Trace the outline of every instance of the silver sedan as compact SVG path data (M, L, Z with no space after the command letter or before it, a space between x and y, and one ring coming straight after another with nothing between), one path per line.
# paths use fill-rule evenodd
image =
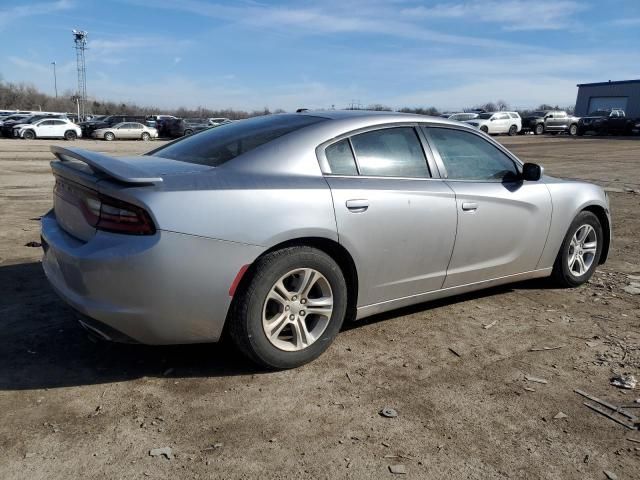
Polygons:
M158 137L158 133L157 129L148 126L137 122L122 122L112 126L95 130L91 134L92 137L96 139L103 139L109 141L115 140L130 139L147 141Z
M106 339L154 344L217 342L225 328L244 354L266 368L292 368L313 360L328 348L346 319L358 319L397 308L506 283L539 277L553 277L556 283L571 288L585 283L608 256L611 227L608 199L600 186L545 176L540 165L522 162L500 144L471 127L444 119L406 114L332 111L264 116L226 125L175 141L138 158L116 158L74 148L53 147L54 207L42 220L43 266L52 287L78 312L81 325Z

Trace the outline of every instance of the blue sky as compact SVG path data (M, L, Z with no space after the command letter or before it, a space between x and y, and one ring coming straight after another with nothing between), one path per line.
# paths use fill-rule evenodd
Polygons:
M53 94L52 60L57 62L59 92L76 89L75 62L71 29L79 28L90 32L87 56L87 85L89 97L165 107L257 108L343 108L354 100L364 105L380 103L393 107L432 106L452 110L502 98L514 107L533 107L543 102L571 106L575 101L577 83L640 78L640 0L445 0L425 1L398 0L254 1L158 0L0 0L0 77L5 81L30 83Z

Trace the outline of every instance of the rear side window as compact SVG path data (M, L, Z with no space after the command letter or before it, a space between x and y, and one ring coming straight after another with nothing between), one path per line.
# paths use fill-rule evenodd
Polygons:
M344 139L327 147L325 150L325 155L331 170L331 174L342 175L358 175L358 173L355 161L348 139Z
M282 136L308 126L327 120L328 119L307 115L284 114L256 117L227 124L184 138L153 151L148 154L185 162L215 167L223 164L241 155L270 142Z
M356 135L351 138L361 175L378 176L421 178L430 177L426 159L416 132L412 127L401 127L377 130Z

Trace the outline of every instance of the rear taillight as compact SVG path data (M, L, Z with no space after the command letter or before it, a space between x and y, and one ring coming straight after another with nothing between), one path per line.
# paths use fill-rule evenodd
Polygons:
M77 185L63 182L57 178L53 193L66 201L75 205L80 209L86 221L96 229L118 233L138 235L153 235L156 231L155 226L149 215L143 208L93 191Z

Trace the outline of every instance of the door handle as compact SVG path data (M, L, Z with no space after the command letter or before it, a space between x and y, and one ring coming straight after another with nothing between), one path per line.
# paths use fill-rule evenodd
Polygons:
M363 212L367 210L369 206L369 201L366 199L351 199L346 201L346 206L351 212L355 213L359 213Z
M477 210L478 208L478 204L474 202L463 202L462 205L462 210L465 211L473 212Z

